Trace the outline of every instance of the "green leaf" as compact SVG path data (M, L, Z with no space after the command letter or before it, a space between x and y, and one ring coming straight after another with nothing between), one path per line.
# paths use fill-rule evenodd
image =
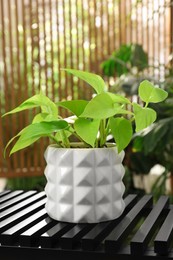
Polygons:
M29 146L35 142L40 138L40 136L32 137L31 137L28 139L24 139L23 136L20 136L19 138L13 147L10 152L10 156L11 155L16 152L22 149L24 149L24 148Z
M63 69L66 71L83 80L88 83L88 84L94 88L97 94L101 93L105 91L105 85L106 85L103 79L98 75L91 73L83 71L71 69Z
M133 67L137 67L139 71L141 71L148 67L148 55L143 49L142 45L137 44L133 44L131 45L132 49L131 58L131 63Z
M19 137L22 131L20 132L9 140L4 149L3 156L4 154L4 159L6 155L6 151L9 146L13 141L14 140L18 137Z
M143 108L139 105L135 103L133 103L133 108L135 116L136 130L136 132L140 131L144 129L153 123L156 119L156 113L153 109L149 108Z
M58 120L56 121L45 122L43 121L38 123L32 124L24 128L16 137L20 136L19 138L13 147L10 153L10 155L17 151L18 151L30 145L40 138L41 137L49 136L51 134L60 130L65 129L68 127L68 123L66 121L62 120ZM10 143L9 141L9 143L8 146Z
M100 123L100 120L93 120L82 118L80 118L75 121L74 128L76 132L86 143L92 145L90 146L94 147L98 132Z
M34 117L34 118L32 122L32 125L34 123L38 123L44 121L48 121L46 122L52 121L56 121L57 120L57 116L56 116L52 114L44 113L40 113L38 114Z
M117 76L121 76L123 74L127 74L129 70L128 65L127 67L127 63L130 63L132 51L132 49L131 45L128 45L122 44L119 49L114 52L113 54L115 61L115 66L114 70Z
M107 118L114 115L115 114L114 109L113 102L110 96L106 93L102 93L96 96L89 102L85 108L84 112L81 115L81 117L87 117L91 118L100 119Z
M167 138L169 129L170 129L170 125L165 122L164 120L160 120L153 124L153 128L152 126L151 130L147 131L146 135L143 137L144 143L144 150L145 154L148 154L157 150L157 147L159 147L159 141L160 143L163 139L164 144L166 139ZM164 145L162 145L162 146L164 150Z
M32 97L28 99L21 104L19 106L3 115L4 116L11 114L12 114L23 111L24 110L35 108L40 106L42 108L42 112L49 113L50 113L57 116L58 112L57 106L56 106L54 102L52 102L49 98L44 95L40 93L40 94L35 95Z
M21 131L21 135L26 137L27 138L34 137L40 135L38 136L44 135L42 136L48 135L54 132L56 132L60 130L66 129L68 127L68 123L64 120L58 120L54 121L43 121L38 123L32 124L26 127Z
M134 153L139 152L141 152L143 149L144 140L142 136L135 135L135 138L133 140L133 148L132 148Z
M110 59L109 59L105 61L101 64L101 67L103 71L103 74L110 77L113 76L115 76L116 62L114 58L114 57L111 56Z
M86 106L83 112L80 116L81 117L86 117L96 119L103 119L111 117L115 115L116 114L124 114L129 113L128 111L123 109L123 106L120 105L113 100L111 96L107 93L101 93L93 98Z
M110 126L112 134L116 142L118 150L118 152L120 152L128 145L131 140L133 132L131 123L130 122L130 121L124 118L115 118L111 117L110 120Z
M166 99L168 95L168 93L164 90L160 88L156 88L152 83L147 80L144 80L144 81L140 83L139 90L139 95L141 99L142 100L148 104L149 102L153 103L157 103L162 101Z
M32 122L32 125L34 123L38 123L45 120L48 115L47 113L41 113L37 114L34 118Z
M113 102L117 103L126 104L131 104L131 102L126 98L120 95L108 92L107 94L110 96L113 101Z
M84 100L71 100L69 101L65 101L57 102L56 104L61 107L65 108L71 111L71 112L77 116L78 116L83 112L85 108L88 103L88 101Z

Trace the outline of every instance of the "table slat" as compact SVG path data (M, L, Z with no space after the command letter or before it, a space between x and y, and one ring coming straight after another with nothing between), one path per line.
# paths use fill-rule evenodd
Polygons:
M61 237L61 247L64 249L72 249L76 244L80 242L81 238L92 229L95 224L78 224L76 225Z
M155 239L154 240L154 249L155 253L162 255L167 255L170 250L172 248L170 248L173 238L173 210L170 210L166 218L157 235Z
M16 190L18 191L14 191L9 193L5 196L2 194L4 196L0 197L0 204L6 201L10 200L10 199L15 197L24 192L22 191L24 190Z
M40 239L40 243L41 247L46 248L52 248L55 244L59 244L59 241L62 236L72 228L75 224L69 223L62 222L58 223L54 226L41 235Z
M3 232L11 227L16 224L23 220L29 216L30 216L36 212L43 208L46 202L46 198L43 198L43 199L35 203L33 201L33 205L31 205L27 207L19 212L16 213L0 222L0 232Z
M2 211L7 209L8 208L17 204L20 202L21 202L27 198L31 197L32 195L36 193L36 191L29 191L24 193L20 195L18 195L18 196L7 201L1 204L0 205L0 212L2 212Z
M46 217L47 215L45 208L42 209L36 213L27 218L3 232L4 233L0 234L0 241L2 245L12 245L18 242L19 238L19 234L20 234L36 224L37 223Z
M106 239L105 242L105 249L107 252L120 250L119 249L122 244L123 239L128 236L129 232L131 231L138 221L141 214L141 211L147 207L150 207L153 203L153 199L151 195L144 195L139 201L129 212L122 220L113 230Z
M11 192L10 190L3 190L5 191L1 191L0 194L0 200L1 202L1 198Z
M137 196L136 195L132 196L128 195L124 200L126 206L124 211L120 217L112 221L110 221L99 223L87 234L82 238L82 249L85 250L94 250L99 244L112 230L122 219L127 212L131 209L132 206L136 204L136 200Z
M160 219L164 209L168 207L169 205L169 198L165 196L161 196L156 204L144 222L138 230L134 237L132 239L130 244L131 250L131 254L135 255L139 255L143 254L143 253L146 248L148 243L151 238Z
M1 221L10 216L13 215L13 214L18 212L25 208L26 208L30 205L31 205L37 201L43 198L44 196L45 198L45 193L43 192L39 192L41 193L37 193L37 194L32 196L32 197L25 200L19 203L18 204L11 207L6 210L5 209L2 213L1 211L0 217L0 221Z
M41 221L30 228L26 231L21 234L20 233L19 242L20 246L36 246L39 242L39 237L49 229L54 226L56 225L56 221L51 219L50 217L47 217Z

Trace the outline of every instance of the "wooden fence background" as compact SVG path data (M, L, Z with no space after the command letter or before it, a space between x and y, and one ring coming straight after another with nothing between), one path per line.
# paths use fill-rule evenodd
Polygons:
M172 1L168 0L106 0L12 0L0 0L0 113L2 114L16 106L28 97L42 89L54 100L77 98L87 98L91 95L91 91L81 82L63 73L60 68L68 67L86 70L102 75L100 64L116 49L123 43L140 43L149 56L149 63L153 66L149 73L162 79L164 78L164 66L168 63L172 49L172 21L171 17L172 9ZM9 158L3 159L3 152L4 146L10 138L18 132L23 126L27 124L32 112L28 112L4 118L0 118L0 177L4 176L8 177L42 175L45 164L43 154L47 141L42 140L29 149L25 149Z

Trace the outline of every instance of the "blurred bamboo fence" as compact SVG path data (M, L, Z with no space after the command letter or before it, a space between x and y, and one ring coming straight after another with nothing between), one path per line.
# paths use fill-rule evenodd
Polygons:
M172 29L172 1L160 0L106 0L0 0L0 101L0 110L1 114L13 108L27 98L43 89L50 98L57 100L65 98L69 99L74 98L89 98L91 94L90 89L86 87L83 83L63 73L59 68L69 67L102 74L100 64L116 49L123 43L137 43L142 44L144 50L148 52L149 58L149 63L154 67L148 72L161 78L164 77L164 66L169 60L169 56L172 51L171 41L173 36ZM27 112L1 119L0 116L0 177L4 176L9 177L42 175L45 164L43 154L47 142L42 140L29 149L24 150L14 155L10 158L3 159L3 151L5 143L25 125L27 124L32 113Z

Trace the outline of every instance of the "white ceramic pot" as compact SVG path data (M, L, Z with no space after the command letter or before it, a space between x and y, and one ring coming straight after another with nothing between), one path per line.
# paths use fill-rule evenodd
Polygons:
M124 155L124 151L119 154L118 155L116 147L102 148L58 148L55 146L49 146L45 153L45 157L47 164L45 171L45 175L47 179L45 190L47 197L46 210L50 217L60 221L78 223L96 223L115 219L121 215L125 207L125 205L122 197L125 189L122 179L125 171L122 162Z

